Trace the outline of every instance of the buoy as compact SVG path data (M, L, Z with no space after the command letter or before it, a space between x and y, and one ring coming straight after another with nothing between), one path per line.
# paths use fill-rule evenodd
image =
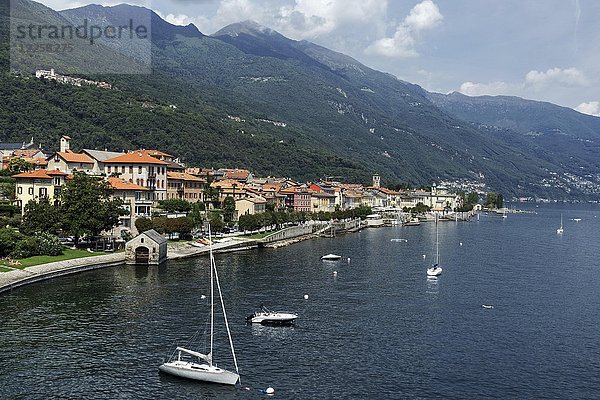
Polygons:
M336 276L337 276L337 271L333 271L333 275Z
M421 256L424 258L426 258L426 255L424 254Z
M463 246L463 243L461 242L458 244L461 246Z
M206 299L206 296L205 295L201 295L201 299Z
M266 394L274 394L275 391L274 388L270 387L268 387L265 391Z
M347 258L347 262L349 265L351 260L350 257Z
M306 301L309 297L309 295L307 294L306 295L305 293L304 298Z

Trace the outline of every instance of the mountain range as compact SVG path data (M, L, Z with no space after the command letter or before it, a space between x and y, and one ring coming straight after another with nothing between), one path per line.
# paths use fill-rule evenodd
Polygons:
M33 136L47 147L55 146L61 134L70 134L76 146L119 150L135 147L156 148L180 155L189 165L246 167L261 175L283 175L298 179L335 178L351 182L368 182L371 175L379 172L384 184L424 185L441 180L480 182L509 196L532 196L562 199L597 199L600 189L600 119L552 104L513 97L470 97L457 93L445 94L433 93L391 75L371 69L352 58L307 41L295 41L250 20L232 24L207 37L194 26L174 26L145 8L127 5L108 7L94 5L58 12L30 0L15 0L19 12L10 14L6 0L1 0L0 19L0 67L0 141L20 141ZM120 25L132 18L151 20L152 74L106 74L89 76L110 82L115 89L77 88L34 79L9 72L7 29L16 17L20 22L49 20L79 24L86 20L99 25ZM126 56L137 62L142 50L132 45L117 47L112 41L103 41L95 52L77 54L77 58L101 65L115 65ZM70 61L68 57L48 55L38 68L69 72Z

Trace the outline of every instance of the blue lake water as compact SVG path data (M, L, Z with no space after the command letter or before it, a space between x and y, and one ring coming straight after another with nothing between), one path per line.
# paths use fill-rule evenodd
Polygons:
M209 304L200 295L208 295L208 259L196 259L169 263L161 267L118 267L80 274L22 288L0 298L0 399L155 399L247 399L264 397L255 388L275 387L275 397L288 399L431 398L462 399L487 398L600 398L600 208L572 210L546 207L534 208L537 214L509 214L507 219L486 215L469 223L444 222L439 225L441 263L445 272L436 280L427 280L425 272L435 252L435 224L374 229L330 239L311 240L284 248L216 255L242 377L242 389L187 381L160 374L157 369L175 340L182 344L207 322ZM295 327L247 326L243 319L262 304L276 309L297 311L300 315ZM232 366L224 335L218 336L215 359L222 368ZM341 262L322 262L319 257L332 252L344 256ZM565 229L563 236L555 234L563 212ZM390 242L394 238L405 238L407 242Z

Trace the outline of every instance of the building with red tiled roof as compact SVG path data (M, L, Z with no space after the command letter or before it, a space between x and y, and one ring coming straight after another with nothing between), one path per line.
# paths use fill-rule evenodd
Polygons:
M146 153L140 151L123 154L116 157L107 159L103 161L104 167L104 172L109 176L115 176L140 186L146 187L150 192L150 197L154 202L167 199L167 168L169 162L160 160Z
M146 154L163 161L169 162L173 162L173 161L175 157L174 156L164 152L157 150L145 149L141 149L139 150L134 151L136 152Z
M223 173L223 178L226 179L231 179L236 180L240 182L245 182L252 177L252 175L248 170L242 169L221 169L218 171Z
M150 191L147 187L141 186L117 177L110 177L106 179L114 191L111 197L121 199L124 204L124 208L128 213L120 217L118 226L114 228L112 234L116 236L120 236L122 231L128 231L135 236L138 232L135 226L135 220L142 215L146 217L151 216L152 200L150 197Z
M54 201L55 197L61 189L65 182L65 179L68 174L64 172L56 170L35 170L13 175L16 181L16 205L18 205L23 213L27 203L32 200L37 200L43 197L47 197L50 201Z
M235 199L239 199L247 197L245 187L243 183L236 180L228 179L217 181L211 183L210 187L219 189L220 193L220 201L223 201L226 197L230 196Z
M182 172L177 172L167 171L167 199L183 199L192 202L199 202L204 201L204 190L206 187L206 179Z
M75 153L70 150L55 152L54 154L46 158L48 162L48 169L53 170L58 170L69 173L72 173L76 171L80 171L88 173L94 173L94 160L86 154L79 153Z

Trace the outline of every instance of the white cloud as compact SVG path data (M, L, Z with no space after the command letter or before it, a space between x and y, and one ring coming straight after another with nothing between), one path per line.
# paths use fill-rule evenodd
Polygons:
M583 72L575 68L569 68L565 69L557 68L551 68L544 72L533 70L529 71L521 82L508 82L498 81L487 83L464 82L460 87L459 91L464 94L472 96L489 95L509 95L524 96L529 91L538 92L544 90L561 87L566 88L573 88L589 86L591 81Z
M544 72L535 70L528 72L525 78L525 84L528 84L536 86L540 86L558 84L566 86L586 86L589 84L589 80L582 72L575 68L562 69L560 68L551 68Z
M470 96L493 95L508 95L513 94L518 90L520 85L510 84L505 82L499 81L488 83L484 83L464 82L460 87L459 92Z
M405 58L419 56L416 49L417 39L422 31L431 29L438 25L443 20L443 16L440 12L438 6L431 0L424 0L412 8L408 16L396 27L396 31L392 37L386 37L378 39L367 48L367 53L376 54L388 57L394 57Z
M203 33L212 33L229 24L246 20L252 20L276 30L289 37L296 39L312 39L333 32L341 27L372 26L383 25L388 5L387 0L295 0L293 4L281 6L274 1L242 0L221 0L214 14L210 17L199 16L195 17L184 15L166 15L172 19L168 22L182 21L195 23Z
M579 104L576 108L575 106L575 110L580 112L584 114L588 114L594 116L600 117L600 102L598 101L590 101L592 102L584 103L586 102Z

